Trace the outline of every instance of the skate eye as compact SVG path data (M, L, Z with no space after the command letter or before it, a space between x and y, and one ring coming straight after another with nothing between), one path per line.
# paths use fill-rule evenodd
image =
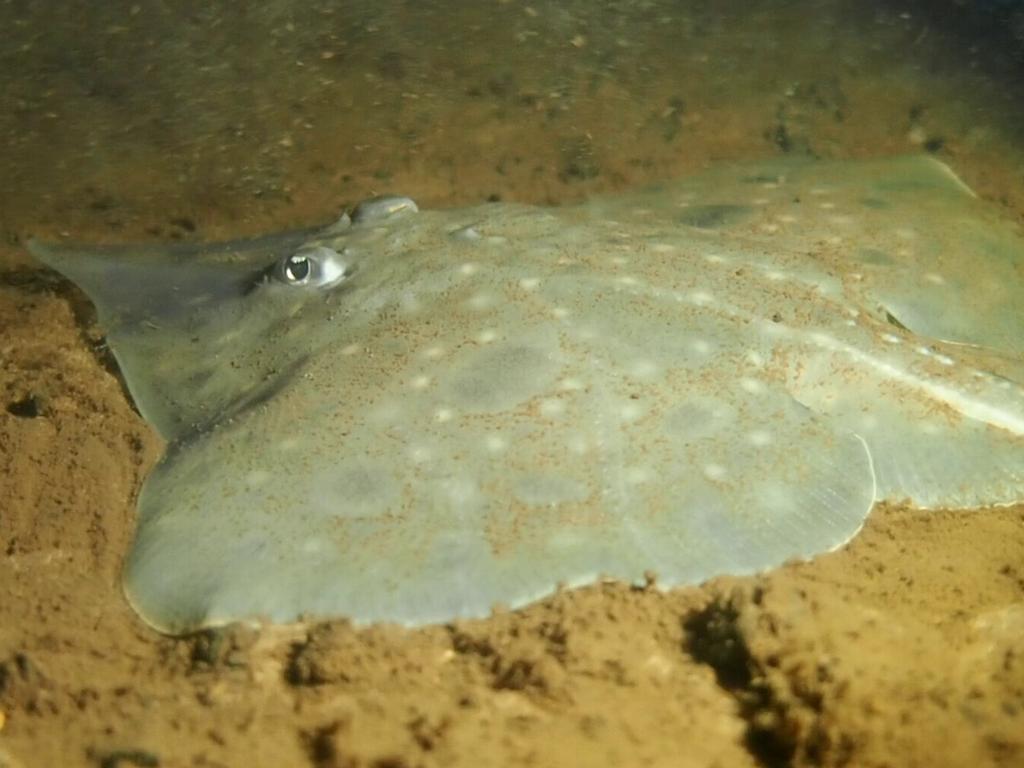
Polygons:
M293 284L300 284L306 282L309 278L312 272L312 266L309 258L300 254L297 254L287 257L282 265L282 274L286 282Z
M325 287L334 285L348 276L352 270L351 255L346 247L343 251L344 255L326 246L316 246L304 248L281 259L273 268L274 275L277 280L291 286Z

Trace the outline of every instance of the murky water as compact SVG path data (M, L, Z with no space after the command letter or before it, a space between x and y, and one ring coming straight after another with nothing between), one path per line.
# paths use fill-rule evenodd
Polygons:
M267 0L253 3L75 2L61 5L7 2L0 7L4 38L0 95L0 208L7 233L62 232L97 240L222 236L321 221L369 193L408 193L427 205L465 204L490 198L559 202L641 184L734 159L790 152L842 158L927 150L939 154L994 197L1008 195L1018 211L1020 87L1024 9L1016 2L810 0L787 2L645 0L624 2L524 0L421 2L390 0L301 3Z

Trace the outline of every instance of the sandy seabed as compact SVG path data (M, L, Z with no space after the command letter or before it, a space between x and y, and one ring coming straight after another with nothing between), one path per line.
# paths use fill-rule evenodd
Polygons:
M1024 507L928 513L898 506L877 508L858 537L839 551L750 578L726 578L667 592L608 583L560 594L515 613L417 630L332 622L286 627L230 628L177 639L157 635L134 617L119 591L119 569L134 529L134 498L163 447L127 400L88 301L67 282L34 264L21 246L28 234L99 242L221 238L327 221L345 206L382 191L408 194L427 206L462 205L495 198L554 204L680 175L717 163L789 153L834 158L932 151L1012 220L1024 221L1020 62L971 39L959 4L874 5L836 2L575 4L571 3L426 4L309 4L299 19L283 3L263 2L247 13L213 6L169 19L166 8L114 3L68 22L5 6L12 37L2 106L0 307L0 768L47 766L283 766L399 768L418 766L1024 766Z

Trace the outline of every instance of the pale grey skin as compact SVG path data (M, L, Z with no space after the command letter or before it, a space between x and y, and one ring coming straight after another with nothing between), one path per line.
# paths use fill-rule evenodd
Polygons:
M148 623L170 633L260 616L283 622L313 614L417 624L486 615L496 603L516 607L554 591L607 576L633 582L653 571L662 586L699 582L715 575L750 573L833 549L852 538L878 500L906 500L923 508L1009 504L1024 499L1024 247L1017 232L935 160L914 157L863 163L781 162L723 169L644 192L555 209L503 204L425 213L401 198L372 202L319 234L295 233L237 243L160 248L32 250L91 295L136 404L169 444L141 493L138 535L124 572L127 596Z

